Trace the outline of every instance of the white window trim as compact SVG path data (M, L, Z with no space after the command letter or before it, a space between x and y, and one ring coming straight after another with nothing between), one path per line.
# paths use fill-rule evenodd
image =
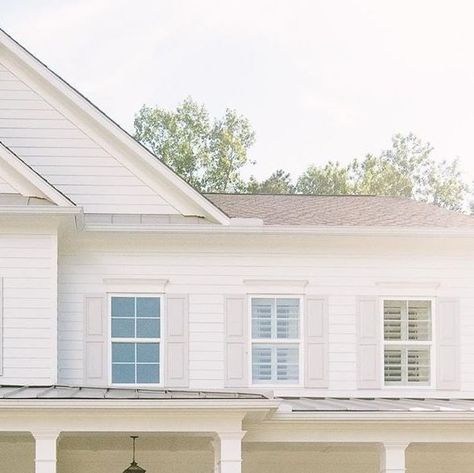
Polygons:
M248 297L248 338L249 342L248 347L248 369L250 386L261 389L266 388L282 389L291 388L299 388L303 387L304 367L304 297L300 295L290 294L267 294L250 294ZM283 299L298 299L300 307L299 330L299 339L254 339L252 335L252 299L256 298ZM253 383L252 347L254 343L269 344L297 344L299 348L299 371L298 375L299 379L298 383Z
M124 292L119 292L115 293L107 293L107 315L109 322L108 324L109 330L108 336L109 340L108 348L110 353L108 365L108 385L112 386L128 388L143 388L164 387L164 382L163 377L164 371L163 367L164 363L164 329L165 311L163 294ZM133 297L137 298L142 297L154 297L160 299L160 339L150 338L112 338L112 327L111 304L112 297ZM160 383L112 383L112 342L141 343L159 343L159 354L160 358L159 369L159 375Z
M389 296L380 297L379 304L379 309L381 324L381 349L380 351L382 359L381 366L381 374L383 382L383 389L388 390L430 390L435 388L436 384L436 336L436 298L429 296ZM422 341L413 341L408 343L401 341L385 341L384 330L384 302L387 300L402 301L431 301L431 322L432 338L430 342ZM405 384L385 384L385 361L384 354L385 346L399 346L430 346L430 384L423 385Z

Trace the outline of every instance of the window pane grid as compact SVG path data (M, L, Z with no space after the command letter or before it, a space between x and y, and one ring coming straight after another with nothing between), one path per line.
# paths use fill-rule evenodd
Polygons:
M113 296L111 300L112 340L112 382L119 384L158 384L160 380L160 297Z
M299 382L300 305L299 298L252 298L251 303L252 351L252 377L254 383L281 384L295 384Z
M384 305L384 377L386 385L414 385L425 386L431 384L431 354L432 328L431 301L421 300L385 300Z
M298 345L287 344L287 345L258 344L254 343L252 347L252 370L254 383L263 383L267 382L274 383L288 383L290 384L299 382L299 349Z

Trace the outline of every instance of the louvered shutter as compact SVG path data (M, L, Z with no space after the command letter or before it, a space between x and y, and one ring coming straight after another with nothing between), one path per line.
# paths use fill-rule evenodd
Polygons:
M165 336L164 340L165 346L165 369L164 384L168 387L179 387L184 388L189 386L189 320L188 297L185 295L173 295L169 294L166 299L166 305Z
M306 387L319 388L324 388L328 387L328 329L329 322L328 317L328 303L327 298L323 297L310 296L306 298L305 323L305 337L304 341L305 365L305 378L304 383Z
M225 297L224 305L225 353L224 351L225 365L225 387L243 387L248 386L249 381L248 368L248 345L249 339L248 328L247 295L233 295Z
M108 324L105 295L86 295L84 299L84 381L86 386L108 386Z
M373 297L360 297L357 302L357 333L358 339L357 362L357 384L359 389L376 389L380 388L382 384L381 367L381 352L382 336L380 328L381 324L381 315L378 310L377 298Z
M451 390L457 390L461 388L460 369L460 328L459 301L455 299L440 298L437 302L436 319L437 335L436 339L437 345L437 385L438 389Z

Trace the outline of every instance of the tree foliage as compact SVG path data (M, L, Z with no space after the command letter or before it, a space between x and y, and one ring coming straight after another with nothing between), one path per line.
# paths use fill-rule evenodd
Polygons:
M397 134L392 139L392 147L377 155L368 154L362 160L354 159L347 165L330 162L323 166L310 166L299 178L296 186L297 192L312 194L328 194L341 195L345 194L362 195L379 195L405 197L433 203L439 206L455 210L462 210L468 190L462 178L458 160L437 162L431 156L433 149L430 143L424 142L412 134L404 135Z
M240 169L250 162L247 151L255 141L255 135L248 120L233 110L227 109L223 117L211 119L206 108L187 97L174 111L143 106L134 119L135 137L158 156L188 182L202 192L226 192L243 190L244 183L240 175Z
M259 182L256 178L252 176L247 183L245 191L252 194L290 194L295 193L296 189L291 180L291 174L281 169L273 172L269 178Z
M321 165L312 164L293 182L292 176L283 169L276 170L267 179L259 180L252 176L247 182L241 176L242 169L252 162L247 153L255 141L255 134L248 120L233 110L227 109L221 118L211 118L206 108L187 97L174 111L143 106L134 119L135 137L145 145L188 182L203 192L238 192L284 194L298 193L324 195L379 195L405 197L428 202L454 210L461 210L468 204L474 209L474 202L468 202L469 189L462 179L458 160L438 162L432 156L433 148L429 142L424 142L413 134L397 134L392 137L391 147L377 154L367 154L363 159L353 159L346 165L331 161Z
M297 180L296 188L298 193L306 194L329 195L339 195L352 193L349 178L349 171L348 167L342 166L337 162L330 161L323 166L310 165L307 169Z

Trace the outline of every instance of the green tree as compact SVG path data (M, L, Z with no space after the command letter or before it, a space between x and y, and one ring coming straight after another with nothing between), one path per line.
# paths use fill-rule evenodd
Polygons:
M352 188L349 173L349 167L343 166L338 162L329 162L323 166L310 165L307 169L297 180L296 189L298 193L307 194L330 195L352 194Z
M354 159L346 166L330 162L324 166L310 166L300 177L297 182L297 192L313 194L336 194L379 195L405 197L433 203L439 206L455 210L461 210L465 204L468 193L468 187L463 181L458 160L437 162L432 157L433 148L430 143L422 141L413 134L404 135L398 134L392 138L392 147L377 155L369 154L362 160Z
M255 135L248 120L233 110L227 109L223 117L211 119L206 108L187 97L174 111L143 106L134 119L135 138L146 146L188 182L202 192L223 192L238 191L244 188L244 183L240 175L240 169L251 162L247 153L255 140Z
M292 182L290 173L280 169L271 174L269 178L259 182L256 178L252 176L247 184L245 191L248 193L257 194L291 194L295 193L295 187Z

